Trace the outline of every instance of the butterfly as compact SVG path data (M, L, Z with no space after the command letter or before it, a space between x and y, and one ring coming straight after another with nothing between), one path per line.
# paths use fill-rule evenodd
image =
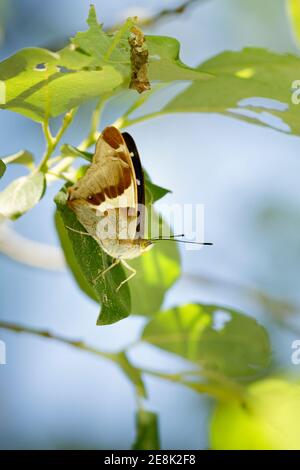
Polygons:
M104 129L97 142L92 162L90 166L83 177L71 187L68 188L68 205L87 232L113 260L109 267L99 274L103 276L111 269L120 263L132 273L117 286L117 291L126 283L135 276L136 272L126 261L137 257L153 247L153 241L144 238L145 210L145 197L144 176L138 150L132 137L127 133L121 133L116 127L110 126Z

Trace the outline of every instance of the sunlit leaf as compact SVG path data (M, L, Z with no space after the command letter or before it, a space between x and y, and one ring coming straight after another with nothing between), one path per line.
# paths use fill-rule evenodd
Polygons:
M300 385L280 378L270 378L251 384L248 388L246 402L242 405L236 401L222 402L217 406L212 419L210 435L211 449L216 450L300 450Z
M3 160L6 165L9 164L20 164L25 166L31 169L34 167L34 158L31 152L30 152L26 150L21 150L21 151L3 158Z
M300 135L300 118L299 105L292 103L293 83L300 77L300 58L289 54L279 54L262 49L248 48L238 52L224 52L202 64L198 69L214 74L215 79L201 82L195 81L166 105L163 112L190 112L219 113L249 122Z
M53 117L63 113L79 105L119 86L123 80L121 75L113 66L105 65L99 71L95 68L91 70L82 69L82 63L78 62L78 68L73 70L67 69L64 62L59 55L43 49L32 49L28 48L20 51L0 64L0 80L5 81L6 95L6 103L0 105L1 108L19 112L32 119L42 121L46 116Z
M133 445L134 450L160 450L160 444L158 424L158 417L156 414L142 409L137 412L136 419L136 426L137 434L135 442Z
M189 304L190 305L179 306L156 314L146 326L142 338L149 343L167 351L181 356L209 370L219 371L225 375L235 377L255 377L267 368L270 360L270 345L267 332L255 319L225 307L211 305Z
M45 178L43 173L32 174L19 178L14 181L0 193L0 218L8 218L15 219L17 218L29 210L37 204L43 195L45 187Z
M163 36L146 36L147 45L149 50L149 71L150 79L168 82L171 82L175 80L195 80L200 81L213 79L213 75L205 71L194 69L185 65L180 59L179 55L180 51L180 43L174 38Z
M287 7L295 37L297 43L300 45L300 1L298 0L287 0Z
M77 33L68 45L58 52L54 52L40 48L29 48L21 50L0 63L0 84L4 90L5 102L0 104L0 108L18 112L36 121L42 121L47 117L55 117L72 109L107 92L112 92L121 86L128 88L131 74L130 51L128 39L132 22L128 21L120 30L113 34L107 34L102 28L96 17L95 8L91 6L88 22L88 31ZM201 71L194 70L184 65L179 59L179 45L176 39L152 36L147 39L151 51L150 64L150 74L153 80L167 81L182 80L199 80L210 78L207 74Z

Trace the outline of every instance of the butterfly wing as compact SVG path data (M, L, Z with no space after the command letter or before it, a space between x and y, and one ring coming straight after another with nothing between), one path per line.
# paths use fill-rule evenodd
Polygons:
M133 219L136 219L136 215L138 203L138 191L136 178L134 168L130 154L122 134L113 126L106 128L98 140L92 163L84 176L73 186L69 190L68 204L75 213L82 224L91 235L95 237L100 215L112 209L126 208L130 208ZM130 233L130 238L135 238L136 227L133 223Z
M136 230L136 238L144 238L145 222L145 194L144 173L142 167L140 158L137 147L134 140L130 134L125 131L122 135L125 141L127 147L131 156L135 174L137 186L138 212L138 218Z

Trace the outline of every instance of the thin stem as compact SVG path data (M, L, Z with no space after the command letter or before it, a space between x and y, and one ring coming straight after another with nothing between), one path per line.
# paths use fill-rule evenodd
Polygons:
M162 10L152 16L146 18L142 18L137 20L137 24L143 26L153 26L161 20L170 17L182 14L190 7L194 4L199 3L203 3L209 0L186 0L178 6L171 8ZM120 28L120 24L115 24L108 29L108 32L112 32Z
M199 393L206 393L218 399L225 400L238 400L242 403L244 403L244 396L241 392L237 392L237 384L230 382L231 386L223 389L221 380L217 383L214 377L214 382L203 383L199 382L191 382L185 379L185 376L190 372L175 374L164 373L142 368L136 368L140 373L145 374L162 379L178 383L188 387ZM57 335L45 330L40 330L30 327L23 326L8 322L0 321L0 329L3 329L17 333L33 334L33 335L53 340L81 350L105 359L111 360L117 365L121 366L119 358L120 354L109 353L101 351L79 340L72 340L63 336ZM137 401L139 407L142 407L142 396L136 386ZM226 385L227 383L230 379L226 379Z
M62 173L57 173L54 171L48 170L46 174L52 176L55 180L58 179L62 179L67 182L70 183L74 184L75 182L75 181L69 178L65 175Z
M115 35L113 40L110 46L106 52L104 56L104 61L108 61L116 47L121 40L123 35L127 31L134 25L134 21L130 18L128 18L121 28L119 30Z
M99 100L92 114L91 121L90 130L88 136L79 144L78 148L82 151L87 150L91 145L95 144L99 136L98 129L104 108L108 100L111 95L111 91L110 93L103 94Z
M53 334L46 330L39 330L34 328L7 322L0 321L0 329L3 329L15 332L16 333L24 333L31 334L37 336L54 340L59 342L82 350L87 352L101 357L107 359L113 360L117 362L117 355L111 353L103 352L91 346L90 346L79 340L71 340L65 337L59 335Z
M221 381L201 382L193 382L184 378L189 374L188 372L184 373L173 374L163 373L147 369L140 369L141 373L145 374L162 379L178 383L187 387L199 393L204 393L209 395L219 400L225 401L229 401L236 400L245 405L245 390L233 381L226 381L226 387L222 386L225 385ZM199 370L198 373L200 375L206 375L205 371Z
M126 119L121 118L117 120L114 124L115 125L121 129L130 127L136 124L147 121L147 120L162 116L165 114L167 114L162 111L158 111L158 112L149 113L149 114L137 117L138 118L130 119Z
M44 155L36 169L36 172L45 170L47 163L53 152L56 148L62 136L71 123L75 115L77 108L73 108L73 109L66 113L63 120L62 124L56 136L52 136L49 124L49 120L47 118L42 124L42 126L46 141L46 149Z

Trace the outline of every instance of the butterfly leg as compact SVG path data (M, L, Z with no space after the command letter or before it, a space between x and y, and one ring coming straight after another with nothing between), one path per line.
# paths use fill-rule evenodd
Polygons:
M115 261L105 269L100 272L92 281L94 284L102 275L102 277L109 271L118 264L119 264L120 260L120 259L116 258L118 259L113 260Z
M77 233L81 235L89 236L92 237L92 235L91 235L87 232L80 231L72 228L68 226L66 226L64 227L71 231Z
M127 268L131 273L127 278L120 283L116 290L116 292L118 292L122 286L128 282L131 279L135 276L137 271L128 264L123 260L121 260L121 262L125 268Z

